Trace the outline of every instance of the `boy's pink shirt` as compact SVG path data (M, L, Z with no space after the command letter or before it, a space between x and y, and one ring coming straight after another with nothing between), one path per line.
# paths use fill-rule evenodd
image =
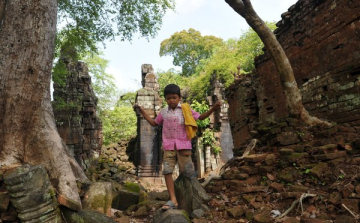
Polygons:
M174 150L174 147L179 150L184 149L192 149L191 142L187 137L182 110L180 103L173 111L170 107L162 109L159 115L155 118L155 122L159 125L163 125L162 133L163 147L164 150ZM200 117L199 113L191 109L192 114L195 120L196 120Z

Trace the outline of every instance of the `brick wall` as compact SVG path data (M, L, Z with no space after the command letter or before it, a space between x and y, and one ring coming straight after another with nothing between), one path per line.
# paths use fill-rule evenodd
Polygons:
M283 47L292 65L298 85L302 91L304 105L311 114L321 118L340 123L360 124L360 115L358 115L360 107L360 34L360 0L321 0L316 1L300 0L282 15L282 19L278 24L278 28L275 32L280 43ZM288 115L285 105L285 98L282 92L278 75L273 63L267 54L256 58L256 67L260 80L261 86L267 86L257 92L259 101L262 105L259 112L261 121L267 121Z
M304 105L310 114L320 118L339 123L348 123L352 125L360 125L360 18L360 0L299 0L296 4L289 8L288 12L282 13L282 20L277 23L278 28L275 33L290 61L293 68L297 83L302 92ZM285 103L285 98L281 88L280 80L275 67L269 55L265 53L255 59L256 75L244 77L230 88L227 96L230 105L229 118L233 133L234 143L235 148L245 143L250 137L253 121L272 122L289 115Z
M102 145L102 124L96 113L97 98L92 88L91 82L91 78L88 72L88 69L85 63L77 61L73 61L67 58L63 58L69 75L66 80L66 84L62 86L54 83L54 103L54 114L58 131L61 137L64 141L69 149L70 153L74 156L78 163L85 169L90 166L90 159L97 153L99 153ZM56 106L63 103L67 105L73 104L71 106Z

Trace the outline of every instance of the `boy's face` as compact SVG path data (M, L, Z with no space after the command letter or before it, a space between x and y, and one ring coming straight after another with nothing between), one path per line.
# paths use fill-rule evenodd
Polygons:
M180 100L180 99L179 95L175 94L167 94L165 97L165 99L167 103L170 108L175 109L177 106Z

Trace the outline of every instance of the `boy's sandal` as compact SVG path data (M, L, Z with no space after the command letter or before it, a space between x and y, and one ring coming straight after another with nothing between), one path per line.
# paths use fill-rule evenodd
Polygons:
M178 207L178 206L174 204L170 199L169 201L168 201L162 206L162 210L166 211L165 210L173 209L177 209Z

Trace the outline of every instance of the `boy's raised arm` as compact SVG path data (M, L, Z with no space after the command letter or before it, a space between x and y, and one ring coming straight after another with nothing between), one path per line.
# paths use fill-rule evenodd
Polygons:
M221 107L221 101L218 100L209 110L200 115L199 120L203 120L213 113L216 110Z
M159 125L154 121L155 120L151 118L138 104L136 104L133 106L135 110L138 109L138 110L143 116L151 126L155 126Z

